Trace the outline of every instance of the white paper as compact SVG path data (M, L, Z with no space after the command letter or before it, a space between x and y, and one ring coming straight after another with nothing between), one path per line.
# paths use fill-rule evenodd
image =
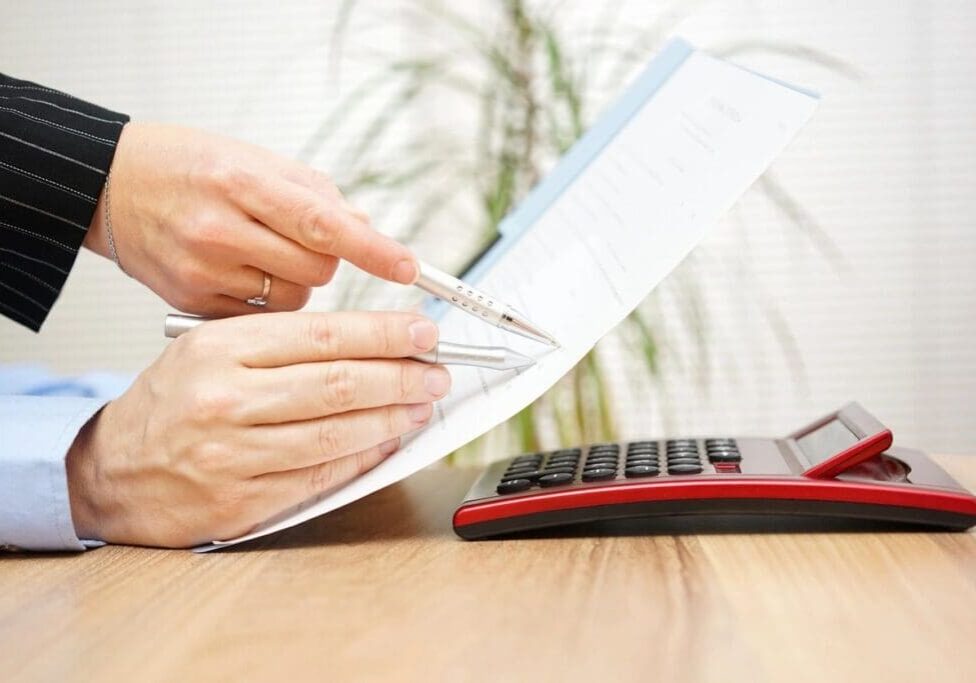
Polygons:
M425 429L406 439L397 454L351 483L275 517L250 534L203 549L241 542L278 531L335 509L400 480L443 457L514 415L553 385L638 304L680 262L781 151L813 113L817 98L695 51L577 177L515 245L503 255L478 286L507 302L559 339L563 346L557 351L486 325L472 316L452 309L440 323L441 339L464 343L510 346L537 359L537 364L519 373L453 366L453 392L438 404L433 419Z

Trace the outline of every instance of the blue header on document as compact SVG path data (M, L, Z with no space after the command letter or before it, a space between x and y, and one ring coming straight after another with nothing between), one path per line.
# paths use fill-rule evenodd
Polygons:
M672 38L621 96L611 105L559 161L556 165L516 208L498 224L499 238L459 277L472 284L478 282L504 253L516 242L555 201L583 169L597 157L603 149L656 92L664 85L696 49L682 38ZM436 319L442 316L448 308L444 302L432 299L426 305L426 312ZM761 74L756 74L779 84L816 97L816 94Z

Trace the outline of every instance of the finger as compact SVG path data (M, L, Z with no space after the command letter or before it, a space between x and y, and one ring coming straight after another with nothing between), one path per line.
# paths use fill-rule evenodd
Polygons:
M344 210L368 225L370 221L368 214L362 209L352 204L346 199L330 177L326 174L301 164L297 164L283 173L287 177L297 183L319 193L323 196L338 201Z
M230 250L232 257L239 263L249 265L282 279L308 287L322 286L328 283L334 275L339 264L336 257L312 251L262 224L248 220L246 228L239 231L239 238L234 240Z
M399 404L427 403L441 398L448 392L451 382L450 374L444 367L410 360L344 360L322 363L307 363L275 368L250 369L242 372L241 391L250 398L239 418L241 423L253 425L303 421L356 410Z
M425 317L413 313L356 311L332 313L303 312L299 313L275 313L216 322L208 327L213 333L227 335L234 340L247 340L233 346L238 362L248 367L277 367L301 363L349 359L402 358L429 350L437 343L437 327Z
M375 231L367 224L343 208L342 204L302 185L280 177L266 178L254 176L241 181L244 185L236 195L239 205L256 219L283 235L316 252L341 258L378 277L405 284L413 284L419 273L416 259L407 247Z
M336 489L372 469L398 450L401 441L397 438L340 459L298 470L266 474L249 480L256 492L252 497L258 507L259 519L267 519L293 506Z
M349 412L308 421L250 427L246 431L245 441L241 448L240 459L241 473L248 476L258 476L266 473L296 470L336 460L418 429L428 422L432 414L432 404L422 404L388 406Z
M246 303L248 299L260 297L264 292L264 284L265 272L249 266L243 266L235 271L222 277L219 287L220 293ZM264 309L268 311L293 311L302 308L311 296L311 288L268 274L271 284L265 297L267 303ZM252 307L252 312L256 312L256 307Z

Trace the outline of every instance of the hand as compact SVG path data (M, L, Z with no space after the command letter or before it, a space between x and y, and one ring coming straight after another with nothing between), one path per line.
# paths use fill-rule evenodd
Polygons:
M124 127L111 168L109 193L113 240L123 269L181 311L214 317L258 312L244 301L262 294L265 272L273 277L267 310L295 310L307 303L311 287L328 283L342 258L378 277L406 284L414 282L418 271L415 257L405 246L372 230L365 214L349 205L334 184L321 173L257 147L215 135L181 127L132 123ZM84 244L104 257L110 254L105 225L106 195L104 189Z
M427 424L435 401L447 393L451 378L445 368L404 358L434 347L438 331L432 322L412 313L282 313L248 316L206 323L175 340L120 398L108 404L81 432L66 457L72 517L79 537L118 543L171 547L183 547L244 534L260 522L308 498L333 489L375 466L398 448L400 436Z

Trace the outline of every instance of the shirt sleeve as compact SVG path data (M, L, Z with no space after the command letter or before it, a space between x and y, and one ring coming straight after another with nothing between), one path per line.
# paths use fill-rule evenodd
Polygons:
M56 90L0 74L0 314L37 332L59 295L85 237L107 177L122 129L129 117L83 101Z
M0 396L0 547L40 551L79 551L102 543L78 540L71 516L65 462L66 454L81 428L104 406L106 400L69 397Z

